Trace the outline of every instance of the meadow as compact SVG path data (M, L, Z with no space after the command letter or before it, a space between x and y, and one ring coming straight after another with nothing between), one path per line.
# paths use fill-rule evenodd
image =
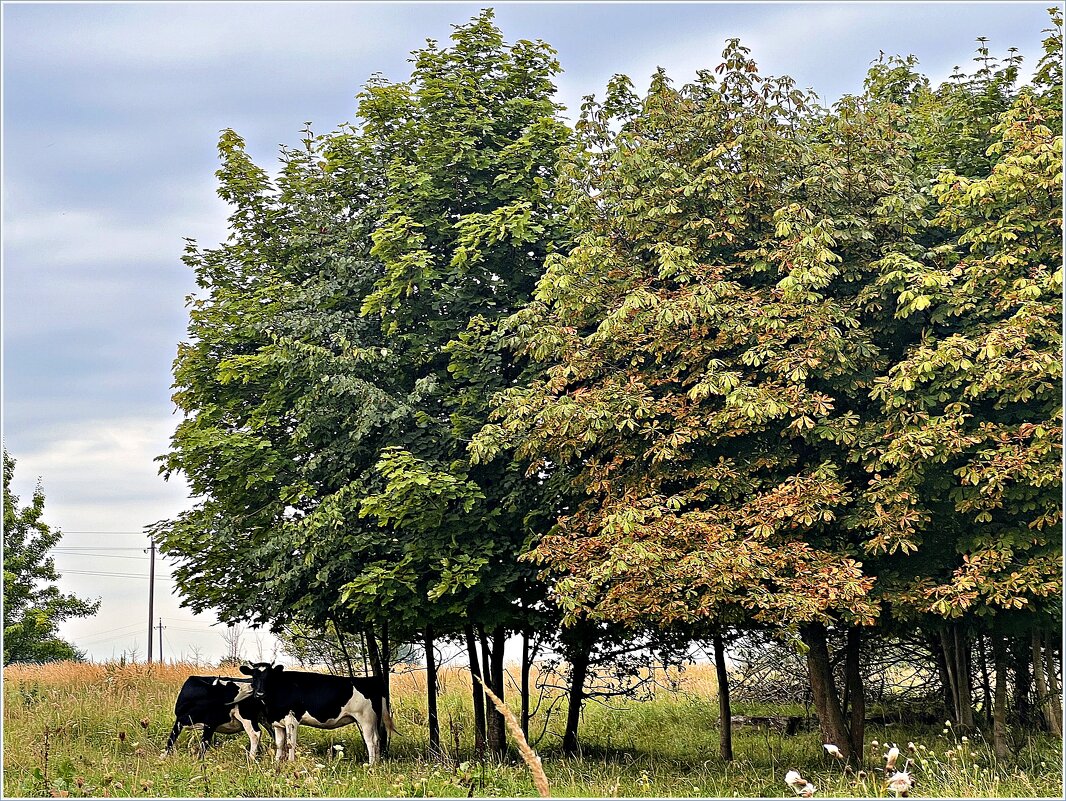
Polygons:
M474 760L468 674L460 668L442 669L439 708L443 756L427 759L424 675L416 671L393 677L392 711L399 734L392 739L390 758L373 768L365 764L365 749L354 726L328 732L301 726L297 762L276 766L269 752L252 765L245 758L246 737L221 735L203 760L197 754L198 732L183 732L174 755L159 758L172 725L175 694L188 674L215 672L192 664L54 664L4 668L3 699L4 797L466 797L537 796L530 773L513 748L505 761ZM816 728L794 735L748 726L734 728L734 762L718 758L717 701L712 666L695 665L680 674L677 691L659 691L648 701L588 706L581 728L582 757L563 759L554 730L562 731L562 703L546 722L541 711L532 720L531 733L555 797L793 797L783 775L794 768L817 787L816 797L890 797L881 769L888 744L899 743L916 782L911 797L1063 797L1061 741L1035 735L1017 734L1017 755L999 763L978 735L958 737L950 727L868 726L866 763L860 772L827 759ZM766 709L737 707L733 714L802 714L802 707Z

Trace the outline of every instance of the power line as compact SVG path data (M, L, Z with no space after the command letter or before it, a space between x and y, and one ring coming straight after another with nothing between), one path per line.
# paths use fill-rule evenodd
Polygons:
M86 552L68 552L57 549L53 549L53 553L66 556L80 556L96 558L130 559L141 560L149 560L148 556L128 556Z
M130 624L128 625L95 632L84 635L84 638L92 638L102 634L107 634L129 628L137 627L141 624Z
M60 529L60 532L65 535L67 534L88 535L135 535L146 536L146 532L142 531L73 531Z
M66 570L61 571L63 575L71 574L84 575L90 575L110 577L135 578L148 580L150 577L142 574L132 573L123 573L95 571L73 570ZM171 576L156 577L166 581L177 581Z

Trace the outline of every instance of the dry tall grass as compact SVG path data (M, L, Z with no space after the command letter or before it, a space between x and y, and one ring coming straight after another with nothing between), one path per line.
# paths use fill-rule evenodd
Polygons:
M269 758L250 766L245 759L243 735L219 738L219 747L200 760L195 733L184 735L176 752L164 761L158 758L173 723L174 700L181 684L189 674L240 675L235 668L219 670L188 664L59 664L9 667L4 670L4 795L226 797L531 796L543 792L522 763L474 760L470 676L465 667L449 666L440 671L441 752L428 751L424 670L401 670L392 676L392 709L400 733L392 740L391 757L380 765L366 766L358 732L351 729L301 731L297 763L277 768ZM948 731L872 726L864 776L844 772L836 762L827 762L817 731L792 736L747 726L734 731L735 762L726 764L717 759L717 708L713 665L696 665L674 675L682 693L658 690L649 702L586 706L581 729L585 759L563 759L559 744L566 704L544 704L532 719L531 736L553 796L638 796L779 797L792 794L782 781L791 766L820 788L819 797L888 797L883 770L885 743L916 744L906 755L913 760L915 792L927 797L1061 797L1060 741L1035 735L1010 762L998 761L983 742L970 743ZM507 707L518 709L518 669L510 668Z

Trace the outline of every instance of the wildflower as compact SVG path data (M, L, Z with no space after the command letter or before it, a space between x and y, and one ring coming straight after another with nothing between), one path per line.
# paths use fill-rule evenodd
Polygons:
M885 768L886 772L894 771L896 766L896 762L900 754L900 751L896 744L893 745L884 757L886 761L886 766Z
M907 771L900 771L889 777L886 784L887 788L898 796L903 796L905 797L914 784L913 779Z
M952 727L952 723L950 720L946 720L945 723L945 727L950 728Z
M817 792L817 787L808 781L799 791L799 797L810 798Z
M916 744L912 741L910 743L909 741L907 747L909 751L913 753L916 752L917 748Z
M120 742L124 742L126 738L126 734L124 730L120 730L118 733L118 738Z
M880 746L879 741L875 740L873 740L871 744L871 748L876 748Z
M842 760L844 757L842 753L838 747L834 744L823 744L823 748L826 750L827 754L836 758Z
M807 784L806 780L794 769L790 769L785 775L784 782L790 787L798 792L799 788Z
M332 747L334 751L342 753L344 749L342 744L336 744Z
M964 743L968 743L969 741L968 737L964 735L961 738L961 742Z
M142 718L140 722L140 724L143 729L147 729L149 726L150 721L146 718Z

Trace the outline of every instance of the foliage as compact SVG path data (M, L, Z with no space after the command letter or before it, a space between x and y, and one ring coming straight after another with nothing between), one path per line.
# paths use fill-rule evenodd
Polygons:
M677 91L658 73L644 99L617 77L602 104L587 103L578 129L582 139L565 172L576 247L551 261L531 304L508 321L512 344L542 365L533 382L500 394L497 423L484 428L471 449L479 459L513 446L534 475L570 468L585 495L531 554L555 577L554 592L574 617L582 612L620 621L752 620L781 627L816 620L870 623L888 606L897 615L915 609L941 617L1026 607L1056 608L1061 597L1061 544L1053 530L1061 514L1061 137L1056 137L1055 89L1016 91L1017 56L997 70L982 40L977 74L932 91L908 58L874 64L863 97L845 97L830 110L816 108L785 79L763 79L743 46L730 42L719 68ZM1062 41L1051 36L1046 67Z
M534 493L496 466L471 473L462 453L465 439L484 422L490 393L517 375L513 360L496 341L492 320L515 309L528 292L556 238L551 189L554 152L567 135L550 99L556 61L546 44L523 41L506 46L488 11L454 32L450 49L431 43L415 54L412 79L400 84L372 78L359 98L360 125L317 138L307 128L302 148L283 150L283 167L275 182L248 159L241 138L229 130L220 139L219 193L232 206L229 241L205 251L190 243L185 257L205 295L190 299L190 342L181 346L175 365L176 402L186 415L162 460L164 473L184 472L200 502L192 511L157 527L163 550L179 562L174 573L193 609L217 608L224 619L279 625L295 620L320 628L332 621L348 631L389 622L403 638L431 623L447 629L449 614L472 609L490 626L512 617L510 602L520 590L529 594L531 569L513 564L532 533L521 524ZM227 578L237 572L268 591L251 595Z
M731 42L716 76L704 71L696 82L676 91L660 73L640 103L619 79L602 105L587 104L580 126L584 144L568 169L574 229L584 232L569 257L552 262L531 305L510 320L515 344L546 367L536 382L501 394L500 424L486 428L475 443L476 456L511 444L532 463L531 473L574 464L587 497L534 552L560 576L554 588L566 606L616 620L655 619L666 625L698 618L727 620L749 614L759 621L793 624L834 614L869 623L877 611L867 597L872 584L840 522L855 499L847 458L865 393L863 376L873 371L880 351L858 324L855 291L876 250L869 243L888 226L880 201L896 187L890 172L904 157L881 116L854 100L844 101L837 115L816 115L789 79L762 79L740 43Z
M921 334L874 383L872 397L880 403L882 417L863 434L871 474L870 510L884 533L867 544L868 551L903 550L939 553L899 596L902 603L944 618L1021 609L1058 610L1061 597L1061 432L1062 154L1061 115L1047 99L1023 89L990 127L986 171L972 177L950 168L940 172L930 188L933 213L926 223L942 242L931 248L904 241L886 251L878 278L864 293L865 301L880 308L888 298L897 319L912 321Z
M56 583L60 579L53 558L47 554L61 540L62 532L51 528L43 521L45 496L39 483L29 506L19 508L19 498L10 490L16 461L5 450L3 456L3 546L4 568L3 619L4 665L19 662L43 662L84 659L83 654L73 645L56 635L59 623L71 618L92 616L99 609L100 601L88 601L60 591Z

